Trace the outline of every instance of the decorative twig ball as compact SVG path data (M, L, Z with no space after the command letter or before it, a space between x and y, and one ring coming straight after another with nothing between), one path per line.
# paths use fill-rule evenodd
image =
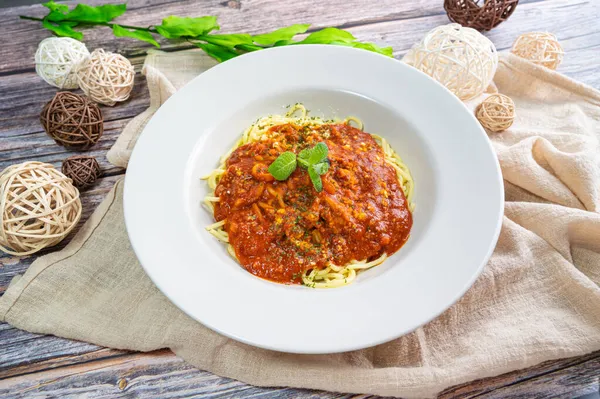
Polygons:
M103 134L103 121L102 114L98 106L85 97L69 92L60 92L55 95L53 99L45 105L40 117L41 123L49 136L53 138L57 143L71 149L80 150L84 150L89 148L95 144Z
M78 87L76 72L78 66L90 53L83 43L74 39L65 37L51 37L41 41L35 54L36 73L48 83L61 89L74 89Z
M96 49L81 64L77 72L77 77L80 88L93 100L99 103L111 106L118 102L127 100L132 90L133 86L135 73L132 65L129 60L121 55L110 52L106 52L102 49Z
M562 47L554 34L543 32L531 32L520 35L515 42L511 50L515 55L528 60L536 64L555 70L563 60L564 53Z
M444 7L450 20L460 24L465 27L470 27L480 31L489 31L508 18L514 12L519 0L444 0Z
M76 187L81 189L92 185L101 176L101 169L97 160L91 156L73 156L63 160L61 169L63 174L72 179L73 183Z
M22 256L34 253L42 249L56 244L63 240L76 225L81 216L82 208L78 190L73 185L70 179L54 168L52 165L38 162L27 162L10 166L0 173L0 250L9 254Z
M492 94L483 101L476 109L475 113L477 118L484 128L493 132L500 132L509 128L513 123L515 116L515 106L513 100L508 96L501 94Z
M466 100L473 98L484 92L491 82L497 68L498 60L496 49L492 42L476 30L462 27L458 24L446 24L433 29L407 53L403 60L407 63L424 72L445 86L461 99Z

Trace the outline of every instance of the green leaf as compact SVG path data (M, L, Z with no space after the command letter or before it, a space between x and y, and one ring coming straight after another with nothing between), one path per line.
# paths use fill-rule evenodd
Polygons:
M55 2L51 0L51 1L41 4L45 7L48 8L51 12L54 11L61 13L65 13L69 12L69 8L67 5L63 4L55 3Z
M113 34L117 37L128 37L133 38L144 41L153 45L160 48L160 45L148 31L137 29L133 30L129 30L124 28L119 25L113 24Z
M193 42L193 44L205 51L207 54L219 62L223 62L240 55L236 52L228 48L215 45L209 43L205 43Z
M262 45L272 45L282 41L288 41L292 39L295 35L306 32L306 31L310 26L310 24L297 24L279 29L269 33L257 35L253 37L255 43Z
M108 22L121 15L126 12L126 4L119 4L111 5L111 4L95 7L84 4L78 4L71 12L67 14L65 19L73 21L80 21L100 23L104 22Z
M301 165L306 168L312 165L322 162L326 160L328 155L328 148L326 144L321 142L311 148L307 148L301 151L298 155L298 160Z
M287 179L294 171L297 167L296 156L293 152L283 152L269 167L268 170L271 175L276 179L280 181Z
M236 49L241 50L246 52L250 52L263 49L264 48L253 44L241 44L235 46Z
M312 165L322 162L326 160L328 155L328 148L326 144L322 142L319 142L313 147L311 157L310 155L309 161Z
M76 25L76 23L55 23L48 21L45 19L41 22L45 28L50 30L58 36L63 37L69 37L73 38L77 40L83 40L83 34L72 29L72 27Z
M83 4L77 4L76 8L65 14L66 10L62 7L51 6L55 9L46 17L49 21L58 22L65 20L74 21L93 24L96 23L106 23L126 12L126 4L104 5L96 7Z
M303 40L296 44L330 44L333 42L349 43L355 40L355 37L349 32L337 28L333 28L329 27L312 33L307 37Z
M311 166L315 172L321 175L326 174L329 169L330 165L329 162L321 162Z
M220 35L201 35L196 38L202 40L215 45L226 47L232 49L236 48L236 46L245 45L253 45L252 37L248 34L224 34Z
M291 40L281 40L274 43L273 47L276 47L283 46L295 43Z
M389 57L393 57L393 47L380 47L372 43L353 42L351 43L339 43L340 45L344 45L356 48L358 48L374 52L385 55Z
M310 166L309 159L312 152L312 148L306 148L299 152L298 157L298 162L302 167L307 168Z
M308 168L308 174L310 178L313 185L317 192L321 192L323 189L322 181L320 176L314 169L314 165L312 165L312 166Z
M205 35L214 30L220 29L215 16L206 16L195 18L173 16L169 16L163 20L161 25L155 27L159 34L169 39L172 39L184 37L196 37L201 35Z

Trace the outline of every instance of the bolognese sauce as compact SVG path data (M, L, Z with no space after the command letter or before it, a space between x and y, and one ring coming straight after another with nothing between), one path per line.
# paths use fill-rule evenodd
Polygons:
M373 260L384 254L390 255L399 250L408 238L412 224L411 212L394 168L386 162L383 150L371 135L346 124L296 125L291 123L271 127L263 140L247 143L237 148L226 161L226 168L215 190L219 200L215 205L214 216L217 221L225 220L224 228L238 260L245 269L259 277L281 283L302 283L301 275L309 270L326 268L328 264L343 265L354 260ZM305 169L298 168L284 181L277 181L268 171L269 166L282 152L289 151L297 154L303 149L312 147L321 141L329 148L328 161L331 167L322 177L323 191L317 192Z

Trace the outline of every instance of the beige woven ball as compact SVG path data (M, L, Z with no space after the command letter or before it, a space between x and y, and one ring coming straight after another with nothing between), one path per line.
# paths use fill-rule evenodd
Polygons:
M445 86L461 99L466 100L473 98L484 92L491 82L497 68L498 58L495 46L490 40L474 29L464 27L454 23L435 28L426 34L424 38L411 49L402 60L407 63L424 72Z
M564 53L562 47L554 34L543 32L531 32L520 35L515 42L511 50L515 55L528 60L534 63L548 68L554 70L559 66L563 59Z
M81 63L77 72L77 77L79 85L86 95L96 102L111 106L118 102L124 101L128 99L133 87L135 72L133 67L129 60L121 55L110 52L106 52L102 49L96 49Z
M513 100L508 96L501 94L492 94L483 101L476 109L476 116L484 128L485 128L493 132L500 132L509 128L513 123L515 116L515 106Z
M42 249L56 244L63 240L76 225L81 216L82 208L78 190L73 185L70 179L57 170L52 165L39 162L27 162L10 166L0 173L0 250L9 254L22 256L34 253Z

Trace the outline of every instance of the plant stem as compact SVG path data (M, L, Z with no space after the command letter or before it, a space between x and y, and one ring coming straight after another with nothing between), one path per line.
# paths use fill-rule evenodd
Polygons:
M98 25L107 26L112 28L114 25L118 25L126 29L132 29L146 31L154 33L157 33L157 31L150 27L147 28L127 25L102 22L98 22L88 23L80 21L63 20L61 21L48 21L51 22L76 22L84 24L94 25ZM45 19L40 18L25 16L20 16L19 15L20 19L36 21L42 22Z

